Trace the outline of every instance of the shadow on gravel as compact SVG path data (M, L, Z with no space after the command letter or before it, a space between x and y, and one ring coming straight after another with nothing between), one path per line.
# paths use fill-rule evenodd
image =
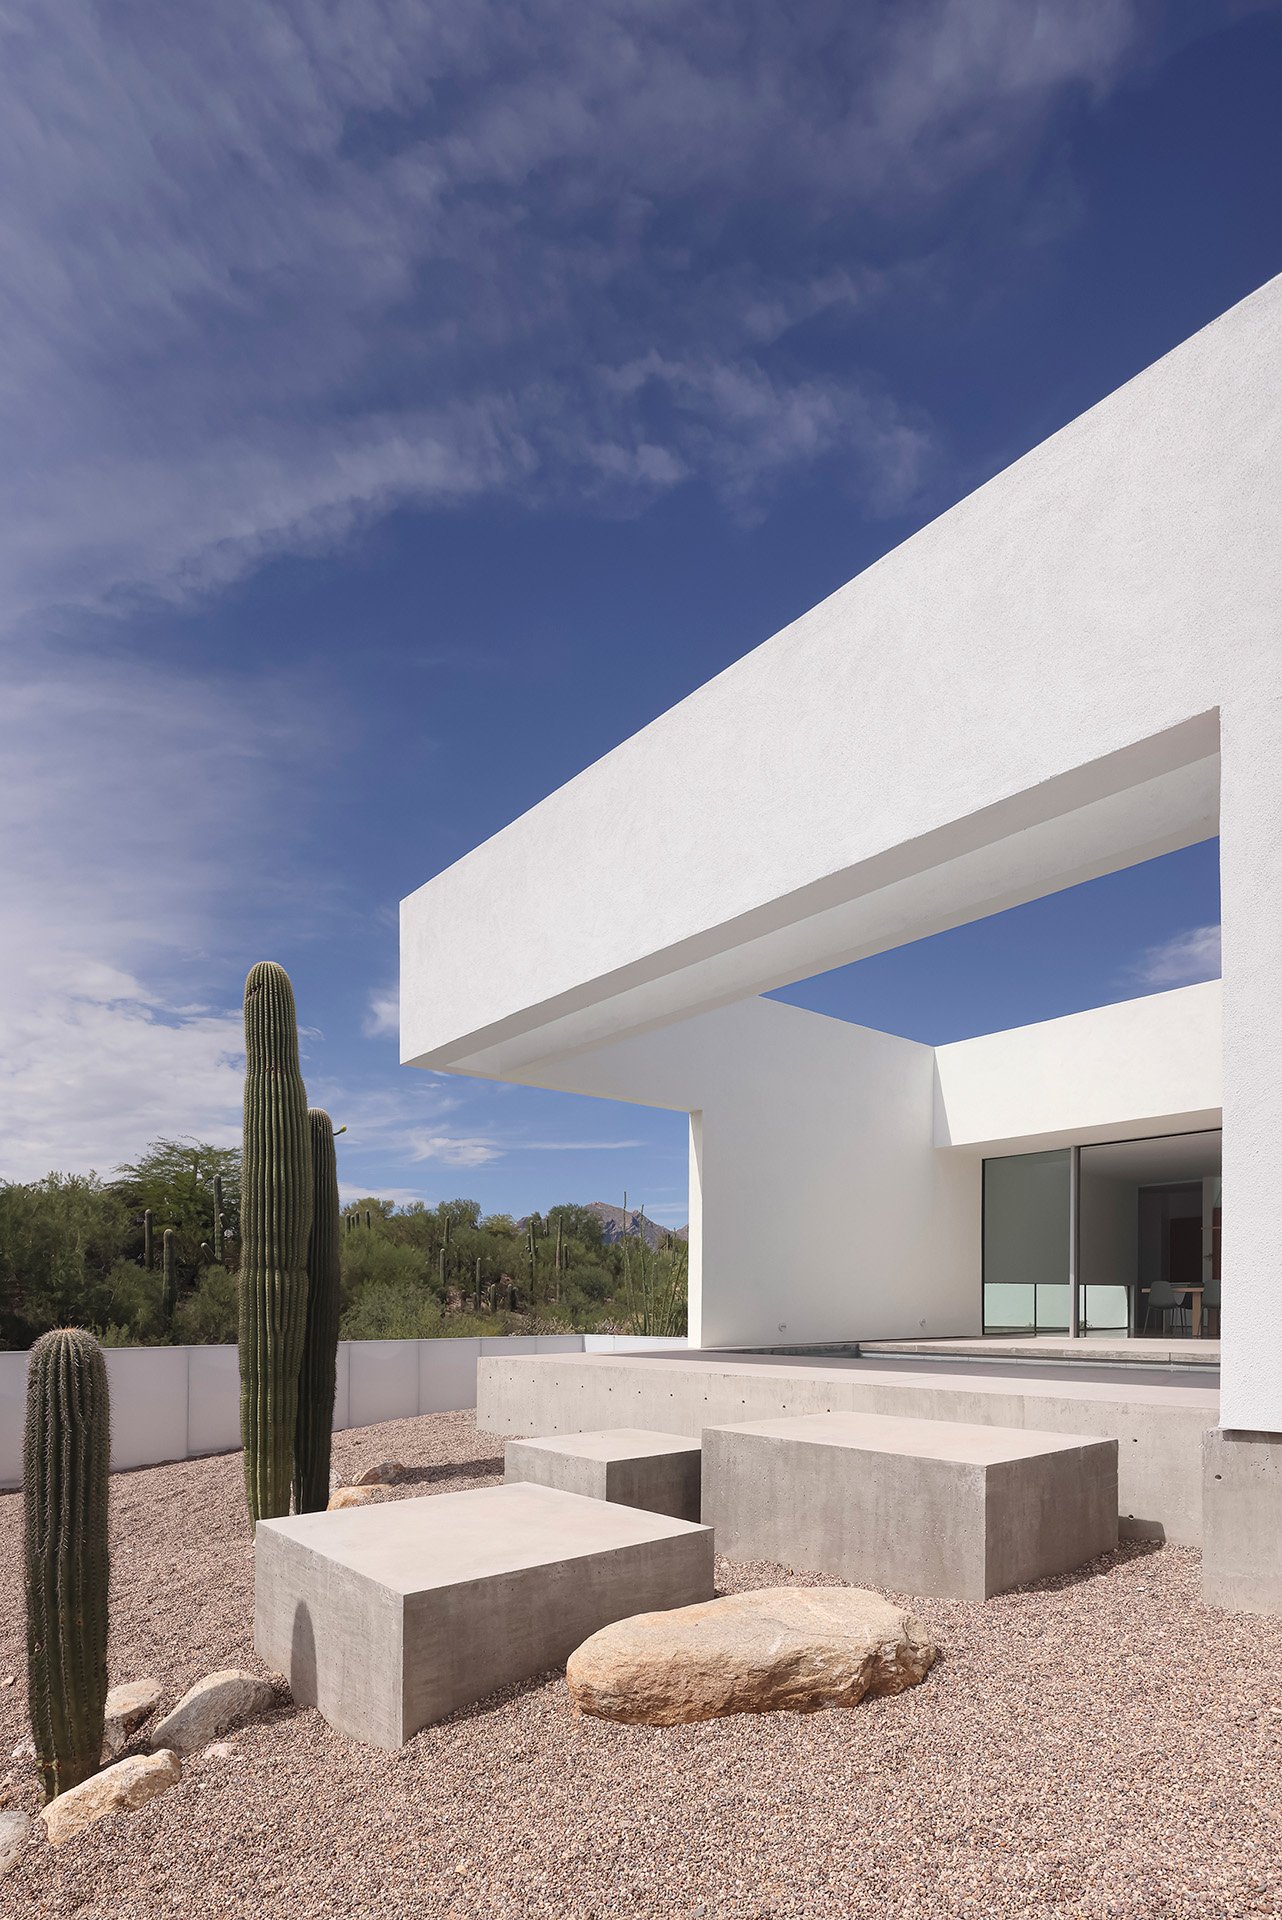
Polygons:
M451 1463L445 1463L405 1469L397 1478L396 1485L429 1485L448 1479L470 1478L503 1471L504 1461L502 1456Z
M1145 1560L1162 1551L1165 1541L1154 1538L1127 1538L1120 1542L1117 1548L1068 1572L1010 1589L1011 1594L1051 1593L1090 1583L1098 1579L1105 1578L1132 1563ZM1007 1596L995 1594L996 1600Z
M413 1739L432 1734L442 1728L485 1717L500 1707L539 1691L552 1682L565 1681L565 1671L563 1666L548 1669L521 1682L502 1688L480 1700L458 1709L443 1719L421 1730Z

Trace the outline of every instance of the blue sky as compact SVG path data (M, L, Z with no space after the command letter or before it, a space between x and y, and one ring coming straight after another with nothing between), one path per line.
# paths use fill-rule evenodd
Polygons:
M55 0L14 18L0 72L0 153L7 212L0 345L5 441L0 696L6 716L0 1174L115 1165L158 1132L235 1137L240 982L254 958L280 958L298 987L310 1093L344 1121L344 1186L430 1200L464 1191L496 1209L629 1194L672 1221L686 1213L681 1118L416 1074L395 1064L396 901L1282 267L1282 9L1137 0L932 0L777 7L668 0L342 4L119 9ZM1209 846L787 991L801 1003L936 1041L1198 978L1215 971L1216 871ZM602 890L627 883L627 846L602 843Z

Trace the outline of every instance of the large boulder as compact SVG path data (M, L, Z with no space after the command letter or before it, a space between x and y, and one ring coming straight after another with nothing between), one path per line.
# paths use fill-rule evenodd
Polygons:
M149 1744L153 1751L167 1747L185 1758L233 1727L273 1707L277 1696L271 1681L241 1670L222 1670L197 1682L170 1712L150 1731Z
M108 1693L105 1704L104 1740L102 1758L104 1764L117 1758L123 1753L133 1733L156 1710L162 1695L161 1683L156 1679L147 1678L113 1687Z
M373 1487L384 1488L395 1484L404 1478L408 1470L400 1461L384 1460L367 1467L354 1478L350 1485L357 1487Z
M892 1694L922 1681L938 1651L928 1627L874 1592L859 1589L778 1587L737 1594L668 1611L642 1614L614 1623L591 1636L570 1658L566 1677L575 1703L586 1713L616 1721L670 1726L738 1713L784 1710L807 1712L830 1706L853 1706L866 1697Z
M390 1487L382 1482L339 1487L332 1492L327 1504L327 1511L339 1511L378 1502L381 1496L390 1493Z
M130 1756L97 1773L49 1802L40 1812L50 1843L60 1845L89 1825L108 1814L136 1809L172 1786L182 1777L179 1757L171 1750Z

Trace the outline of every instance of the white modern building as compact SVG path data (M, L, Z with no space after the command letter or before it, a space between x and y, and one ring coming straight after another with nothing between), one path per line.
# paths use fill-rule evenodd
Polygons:
M402 1055L411 1064L677 1109L690 1114L690 1341L706 1349L780 1349L988 1335L1220 1341L1220 1418L1207 1443L1208 1592L1282 1610L1282 321L1282 278L1264 287L412 895L402 909ZM934 1049L760 997L770 989L1220 834L1224 979ZM603 911L598 883L603 857L630 877Z

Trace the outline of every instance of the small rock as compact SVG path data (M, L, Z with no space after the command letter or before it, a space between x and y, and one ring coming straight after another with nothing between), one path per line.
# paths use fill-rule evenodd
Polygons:
M7 1688L13 1686L16 1680L16 1675L11 1674L0 1677L0 1688Z
M231 1742L217 1741L205 1749L205 1758L221 1760L234 1756L235 1748Z
M115 1763L49 1802L40 1812L50 1844L59 1845L107 1814L134 1810L175 1784L181 1777L181 1762L176 1752L165 1750L145 1755L133 1755Z
M391 1491L386 1484L375 1483L344 1486L336 1490L331 1496L327 1504L327 1511L337 1511L373 1503L382 1495Z
M390 1460L385 1460L367 1468L354 1478L351 1484L355 1487L377 1486L384 1487L394 1484L403 1478L408 1471L402 1463Z
M13 1750L11 1758L16 1760L35 1759L35 1748L31 1739L22 1740Z
M184 1759L232 1727L274 1706L275 1690L268 1680L240 1670L222 1670L198 1681L151 1731L149 1742L150 1750L171 1749Z
M15 1864L25 1844L32 1822L26 1813L18 1811L0 1812L0 1877L4 1876Z
M921 1682L937 1656L934 1640L924 1624L875 1593L857 1589L773 1588L737 1594L669 1611L643 1614L608 1625L590 1637L570 1658L566 1677L575 1703L585 1712L610 1720L658 1725L682 1724L736 1713L784 1710L807 1712L830 1706L853 1706L865 1697L894 1693Z
M106 1699L103 1753L103 1764L120 1757L132 1734L155 1710L161 1700L162 1688L159 1681L149 1678L116 1686L109 1691Z

